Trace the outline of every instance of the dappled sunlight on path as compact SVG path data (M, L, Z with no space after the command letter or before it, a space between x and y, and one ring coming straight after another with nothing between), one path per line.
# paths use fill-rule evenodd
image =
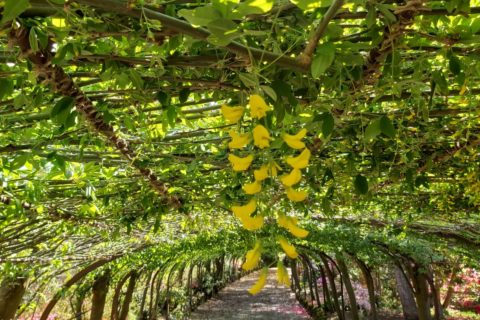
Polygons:
M190 319L198 320L209 319L215 320L226 319L260 319L285 320L310 319L305 310L299 305L290 289L288 288L277 286L276 275L276 268L270 268L267 283L263 290L258 294L254 296L250 295L247 291L255 282L258 277L259 272L255 272L235 282L224 289L218 295L199 307L191 316Z

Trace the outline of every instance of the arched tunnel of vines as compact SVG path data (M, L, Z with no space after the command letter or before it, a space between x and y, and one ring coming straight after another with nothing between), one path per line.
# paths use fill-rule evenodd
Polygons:
M112 320L197 319L480 320L480 0L0 0L0 320L108 319Z

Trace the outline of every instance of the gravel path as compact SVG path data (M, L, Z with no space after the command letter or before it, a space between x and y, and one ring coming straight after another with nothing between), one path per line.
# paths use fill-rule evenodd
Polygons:
M271 268L268 275L267 284L259 294L251 296L247 291L257 280L259 272L255 272L242 278L223 289L218 295L199 307L191 316L190 319L195 320L225 320L230 319L234 320L239 319L291 320L304 319L311 319L303 308L299 304L289 288L277 286L276 275L276 268Z

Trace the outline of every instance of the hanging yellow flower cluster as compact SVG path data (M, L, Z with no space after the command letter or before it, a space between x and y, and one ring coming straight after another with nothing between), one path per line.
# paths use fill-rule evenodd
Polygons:
M307 133L307 129L301 129L296 135L285 134L281 135L282 140L292 149L302 151L297 156L288 156L284 161L292 169L286 174L278 178L284 188L286 196L290 201L297 202L304 201L308 195L306 191L293 188L302 180L302 170L308 166L311 155L303 140ZM271 132L262 124L254 121L265 117L270 108L261 96L254 94L249 99L250 116L254 122L253 131L241 133L231 129L228 133L231 139L227 146L232 150L241 150L248 146L253 141L253 145L260 150L268 149L272 140ZM270 159L258 168L253 170L253 181L244 184L242 188L245 193L254 197L262 191L262 182L269 178L275 178L282 169L275 160ZM252 197L246 205L235 205L231 207L232 212L240 221L245 229L252 231L262 228L264 224L264 216L260 214L253 215L257 209L257 201ZM280 213L277 219L278 225L287 230L295 237L304 238L308 235L308 231L297 226L298 220ZM228 159L234 171L240 172L249 170L255 157L252 153L242 157L230 153ZM233 124L238 123L245 114L246 108L241 106L233 107L223 105L220 110L227 122ZM258 240L254 248L248 251L246 255L246 260L242 267L246 271L255 269L260 262L261 254L261 245ZM297 258L298 254L294 246L283 237L277 237L278 243L287 256L293 259ZM277 276L279 284L290 286L290 281L285 266L279 262ZM265 268L261 273L259 280L249 291L252 295L258 293L265 284L267 275Z

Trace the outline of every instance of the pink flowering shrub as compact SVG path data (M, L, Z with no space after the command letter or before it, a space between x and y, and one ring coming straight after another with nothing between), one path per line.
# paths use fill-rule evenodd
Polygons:
M454 295L453 302L454 306L460 310L471 311L476 313L480 315L480 271L475 269L465 268L459 275L459 280L454 287Z

